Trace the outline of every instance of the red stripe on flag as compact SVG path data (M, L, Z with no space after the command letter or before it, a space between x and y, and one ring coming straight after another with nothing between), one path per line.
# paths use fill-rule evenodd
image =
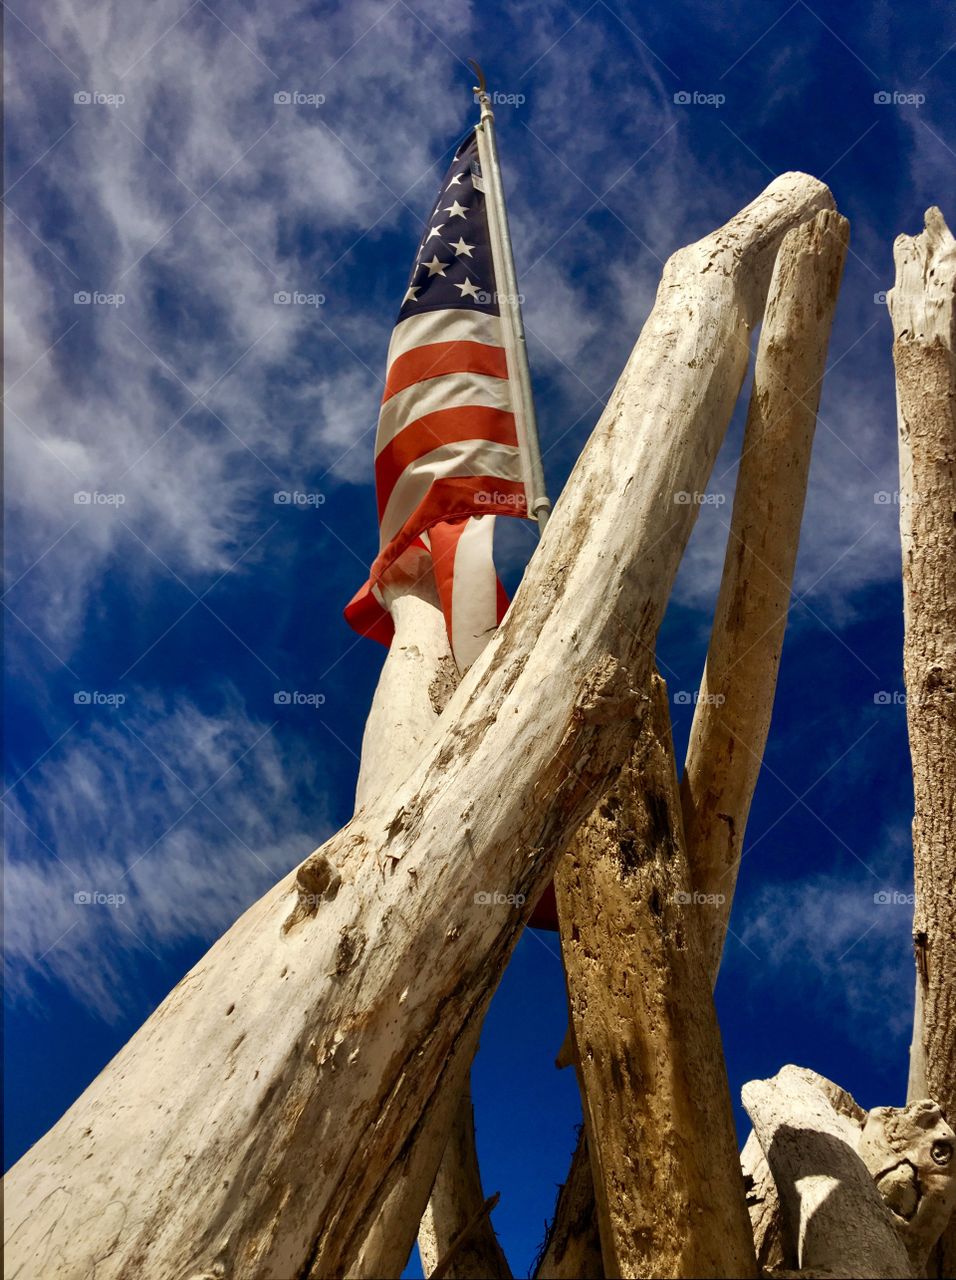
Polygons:
M525 515L526 500L523 483L487 477L451 477L436 480L423 500L411 514L402 529L381 552L372 565L369 579L346 606L345 618L355 631L389 646L393 633L391 618L372 594L372 586L382 582L388 570L416 540L419 534L444 521L455 521L474 515ZM502 589L499 594L499 616L503 616L508 601Z
M453 620L452 609L455 569L455 557L460 539L467 525L467 517L456 521L441 521L430 528L430 543L432 552L433 568L439 598L449 637L453 637Z
M375 461L375 468L378 515L381 522L395 484L408 467L418 459L438 448L465 441L489 442L518 447L514 414L503 410L480 406L465 406L440 410L424 415L410 423L384 448Z
M477 373L504 379L508 377L506 354L505 349L478 342L458 340L450 342L426 344L397 357L388 368L383 403L399 392L421 381L452 373Z
M415 536L443 520L452 520L473 515L498 515L521 516L525 515L526 501L523 483L486 476L471 477L448 477L436 479L418 507L410 514L403 527L380 553L373 564L370 577L373 582L380 582L387 570L414 540Z
M509 606L509 602L507 594L499 578L497 581L497 621L500 625Z
M388 648L394 635L394 625L390 614L378 601L372 593L372 582L368 579L344 609L344 615L347 622L358 634L375 640Z

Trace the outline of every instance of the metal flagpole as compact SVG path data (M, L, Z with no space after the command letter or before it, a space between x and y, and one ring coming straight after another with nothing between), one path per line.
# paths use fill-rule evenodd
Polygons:
M468 59L478 79L475 89L481 109L477 138L482 181L486 196L490 235L495 265L496 282L499 286L498 303L510 342L509 348L514 361L513 376L518 388L518 404L528 460L529 478L528 511L542 533L552 509L546 490L532 391L528 358L495 135L494 116L483 72L475 59Z

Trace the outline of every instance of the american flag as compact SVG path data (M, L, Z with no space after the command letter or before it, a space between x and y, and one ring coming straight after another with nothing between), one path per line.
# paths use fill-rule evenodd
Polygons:
M389 645L393 632L384 589L422 554L430 558L454 656L463 673L475 660L503 615L507 602L493 566L492 547L494 515L526 516L530 483L509 338L508 316L499 307L493 243L479 161L477 133L474 129L458 147L422 236L388 351L386 384L379 416L375 452L375 474L380 535L379 551L367 581L344 611L353 629Z

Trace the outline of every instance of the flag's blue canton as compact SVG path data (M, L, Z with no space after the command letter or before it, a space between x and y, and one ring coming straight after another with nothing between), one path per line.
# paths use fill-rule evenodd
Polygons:
M443 180L441 192L425 228L398 317L400 321L417 314L442 309L472 310L495 315L499 313L484 194L474 185L482 186L476 136L473 130L459 148Z

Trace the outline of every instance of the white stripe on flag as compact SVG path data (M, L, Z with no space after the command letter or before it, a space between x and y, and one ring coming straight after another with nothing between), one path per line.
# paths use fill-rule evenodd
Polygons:
M444 409L452 410L472 406L500 409L510 413L512 408L509 380L475 373L453 373L413 384L384 403L381 410L376 441L376 457L405 426L426 414ZM440 443L440 437L436 436L436 444Z
M497 625L497 580L493 559L493 538L495 519L492 515L468 519L458 541L455 556L452 597L452 646L456 663L463 675L477 658L494 633Z
M518 482L523 478L522 461L517 447L496 444L480 440L468 440L437 448L416 461L413 467L406 468L395 484L382 517L379 544L383 549L399 531L427 494L435 480L447 477L488 477L491 482L496 478Z
M502 348L504 341L500 317L479 312L470 312L447 309L442 309L408 317L395 327L390 341L387 358L387 368L402 354L423 345L460 341L474 341Z

